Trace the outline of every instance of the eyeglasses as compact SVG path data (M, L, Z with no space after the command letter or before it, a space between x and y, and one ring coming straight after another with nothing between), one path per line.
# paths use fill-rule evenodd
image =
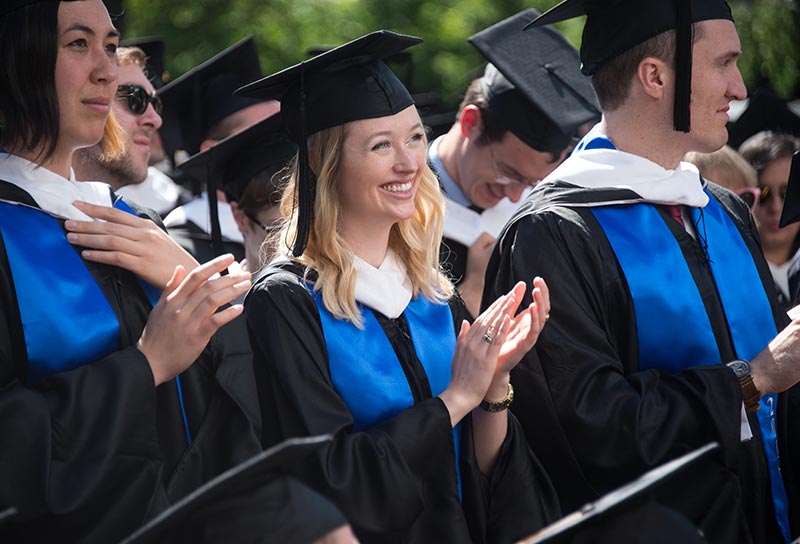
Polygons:
M488 146L491 158L493 170L496 182L502 185L521 185L527 187L534 187L538 181L531 182L527 180L517 178L516 176L501 172L501 168L498 167L498 164L493 152L492 146L490 143Z
M759 186L760 195L758 201L760 205L767 205L776 194L775 191L768 186ZM784 184L779 187L777 192L777 196L779 196L783 202L786 196L788 185Z
M127 105L129 110L136 115L142 115L146 112L148 105L152 104L157 114L161 114L163 107L162 99L154 93L152 95L142 86L130 84L119 85L116 94L116 99L127 99Z
M268 235L278 232L283 226L279 223L280 224L267 225L259 221L253 214L249 212L245 212L245 216L251 221L263 229Z

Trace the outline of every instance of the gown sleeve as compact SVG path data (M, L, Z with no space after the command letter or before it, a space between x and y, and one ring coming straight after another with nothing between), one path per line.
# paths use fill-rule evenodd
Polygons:
M512 412L508 411L508 431L500 449L497 461L491 475L487 477L480 471L475 454L472 418L468 415L462 425L461 449L462 453L461 469L463 490L462 502L473 543L517 542L561 517L561 511L555 489L538 459L529 447L522 426ZM473 320L457 292L450 303L457 331L462 320Z
M57 536L61 526L70 528L66 534L103 534L121 520L129 527L131 516L140 515L140 524L159 477L159 457L156 424L156 392L151 371L143 354L133 347L118 351L100 360L71 371L54 374L33 388L19 381L26 361L24 343L14 291L4 250L0 239L0 344L0 485L0 509L13 506L19 511L13 522L21 523L48 515L57 515L57 520L47 529ZM103 520L97 520L97 512L103 512Z
M423 400L392 418L366 431L353 432L353 419L346 405L334 389L329 373L325 343L316 305L300 279L287 271L261 277L244 302L253 351L256 379L262 411L263 445L267 447L285 438L326 433L335 434L332 443L320 451L319 457L304 465L299 477L338 505L347 519L360 530L381 532L405 530L420 515L424 507L420 482L443 467L452 466L454 450L449 413L438 396ZM391 508L386 508L386 497L391 497Z
M588 499L608 491L649 469L712 440L721 441L724 451L735 452L740 444L740 418L742 398L737 378L723 365L690 368L674 376L654 370L637 371L631 339L633 317L630 299L612 253L601 246L577 211L562 208L520 218L495 248L489 267L483 306L521 279L528 282L538 274L549 283L552 313L534 349L512 373L519 401L512 408L521 420L530 444L548 469L566 508L577 508Z

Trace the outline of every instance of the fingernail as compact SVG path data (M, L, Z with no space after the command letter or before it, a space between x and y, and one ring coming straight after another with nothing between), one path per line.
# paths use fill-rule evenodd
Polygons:
M65 223L65 227L69 229L73 229L77 227L77 222L73 220L67 220Z
M245 287L249 288L251 283L249 279L242 281L235 284L234 283L234 287L238 288Z
M66 236L68 241L72 242L76 242L78 239L78 235L70 232Z
M86 206L84 205L86 204L82 201L77 200L72 202L73 206L81 208L80 207Z

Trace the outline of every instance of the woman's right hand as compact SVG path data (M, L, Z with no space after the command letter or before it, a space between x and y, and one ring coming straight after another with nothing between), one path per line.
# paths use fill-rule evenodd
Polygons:
M478 405L485 396L495 374L499 354L510 328L511 316L520 301L522 290L516 288L499 298L471 324L463 320L458 337L452 364L450 385L439 396L445 404L451 416L451 422L454 426Z
M156 385L166 382L187 369L201 353L214 333L222 326L237 317L243 310L242 305L234 305L220 312L218 308L229 303L248 290L251 284L249 274L236 272L223 276L218 275L235 261L232 255L224 255L196 268L188 274L182 266L177 266L162 295L151 312L137 346L149 362Z

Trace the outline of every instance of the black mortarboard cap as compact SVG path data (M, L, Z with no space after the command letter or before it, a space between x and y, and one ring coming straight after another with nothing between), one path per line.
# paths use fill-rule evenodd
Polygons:
M669 30L676 29L676 45L675 66L676 76L673 121L676 130L688 132L690 128L690 108L693 23L706 20L717 19L733 20L730 8L725 0L564 0L530 23L526 28L550 24L580 16L586 15L580 54L583 74L592 75L600 67L610 60L655 36Z
M652 543L682 542L691 543L706 542L686 517L669 508L659 507L663 496L666 503L674 503L677 490L687 491L698 475L708 474L708 464L714 462L714 452L719 451L719 443L712 442L647 472L635 480L607 494L535 533L530 537L520 540L520 544L600 544L621 542Z
M121 47L138 47L144 52L147 58L146 64L147 70L147 74L151 82L156 89L162 88L169 78L165 68L164 58L165 56L165 43L162 37L154 36L144 37L126 39L120 42Z
M287 163L297 153L297 146L288 138L279 112L250 127L219 142L210 148L192 157L178 167L181 172L210 187L212 183L224 191L230 200L238 201L251 179L268 168Z
M0 525L12 520L16 517L17 513L16 508L12 507L0 511Z
M290 136L299 145L298 214L298 231L292 249L293 256L300 256L305 248L312 219L315 189L308 163L306 138L322 130L353 121L394 115L414 104L409 91L382 60L423 41L418 38L381 30L366 35L252 83L238 90L237 94L265 99L277 99L281 101L281 112Z
M4 0L0 6L0 17L4 16L18 9L29 5L46 1L47 0ZM49 0L54 2L58 0Z
M164 103L163 124L160 131L168 157L173 157L175 150L183 149L190 155L196 154L209 129L226 117L260 101L232 94L236 89L248 82L262 76L257 53L252 37L247 37L165 85L159 92Z
M746 109L735 122L729 125L729 143L732 147L737 148L750 137L764 130L789 134L800 137L800 117L790 109L788 105L769 88L759 87L751 95Z
M212 479L174 504L124 540L122 544L139 544L160 542L176 528L184 527L206 508L218 501L242 495L260 487L276 474L282 474L302 460L302 458L311 454L331 441L332 435L328 434L288 439L274 446Z
M782 228L794 222L800 221L800 151L793 155L791 166L790 174L787 186L787 190L779 223L779 227Z
M529 146L537 150L559 154L566 148L578 127L600 118L600 111L590 79L580 73L580 59L577 51L553 27L545 26L521 33L526 23L539 15L535 9L527 9L471 36L469 40L491 64L487 66L481 83L492 110L499 118L502 124Z

